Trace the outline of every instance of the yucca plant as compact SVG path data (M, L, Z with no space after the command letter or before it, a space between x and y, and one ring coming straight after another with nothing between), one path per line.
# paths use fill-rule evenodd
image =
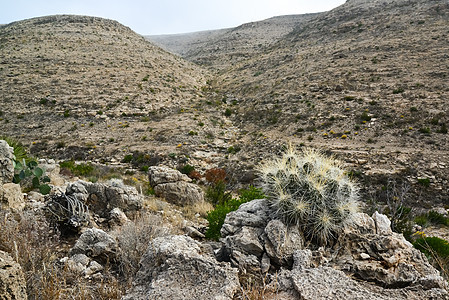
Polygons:
M342 168L340 163L333 157L329 157L317 150L308 148L299 153L290 145L282 157L267 162L260 168L263 184L263 189L269 204L273 209L276 215L287 223L299 226L306 236L322 245L327 244L342 231L345 225L351 222L353 215L359 210L358 199L359 189L357 185Z

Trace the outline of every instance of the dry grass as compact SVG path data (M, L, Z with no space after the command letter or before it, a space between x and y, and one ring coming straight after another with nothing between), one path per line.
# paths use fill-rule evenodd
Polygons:
M246 275L240 276L241 289L239 294L234 299L251 300L268 300L266 299L275 300L282 300L277 295L277 282L269 279L267 274L263 277L255 277L251 275ZM268 281L272 281L271 283Z
M119 251L117 255L118 267L119 273L125 283L131 283L132 279L138 270L140 259L145 252L151 240L156 237L166 235L170 233L170 229L165 226L162 217L145 212L144 212L133 220L118 228L111 233L117 240L119 244Z
M74 272L60 262L60 258L68 255L71 244L66 241L60 241L58 231L52 228L42 215L34 211L26 211L14 214L9 212L0 211L0 249L9 253L21 265L26 280L28 299L35 300L57 299L94 300L121 299L126 289L128 289L139 267L139 259L145 251L150 240L158 236L167 234L170 230L163 226L163 218L147 213L142 213L133 220L111 233L119 242L120 250L117 256L117 261L110 265L106 265L101 277L85 278Z

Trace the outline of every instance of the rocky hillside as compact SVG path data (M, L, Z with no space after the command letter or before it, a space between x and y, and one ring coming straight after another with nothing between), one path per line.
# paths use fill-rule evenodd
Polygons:
M17 137L27 144L32 144L36 153L45 152L68 157L82 153L85 157L91 151L94 157L108 157L104 154L137 146L141 151L148 149L147 144L157 136L161 147L166 143L174 148L184 140L167 140L177 127L185 138L191 127L183 129L181 111L187 111L200 102L206 82L207 72L192 64L155 46L126 27L115 21L92 17L60 15L38 18L12 23L0 29L0 93L1 97L0 134Z
M253 140L256 135L262 144L271 144L261 139L280 141L288 139L298 144L303 143L337 151L361 173L372 177L398 174L414 183L418 195L428 194L428 186L435 188L428 200L448 201L447 185L449 181L447 127L449 123L447 72L449 43L446 37L449 19L449 4L445 1L361 1L353 0L331 11L317 15L285 36L275 45L262 49L245 60L228 65L228 69L218 77L216 87L220 89L224 97L233 100L234 120L239 127L255 134L246 140ZM423 196L417 196L418 201L422 204Z
M303 24L314 17L317 14L305 14L303 15L295 15L279 16L256 22L246 23L234 28L176 35L154 36L147 36L148 39L181 56L200 65L211 66L216 69L226 69L237 62L250 57L262 49L274 44L282 37L292 31L292 29Z

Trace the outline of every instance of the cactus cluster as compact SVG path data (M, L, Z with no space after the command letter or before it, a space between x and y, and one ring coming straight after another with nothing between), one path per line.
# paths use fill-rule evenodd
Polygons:
M299 154L291 145L281 158L266 162L260 169L262 175L263 189L269 203L278 217L283 219L287 224L297 224L307 237L321 244L326 244L340 233L346 224L350 223L353 216L358 210L358 195L359 189L356 183L348 177L347 173L341 168L341 164L334 157L329 157L317 150L311 149L305 149Z

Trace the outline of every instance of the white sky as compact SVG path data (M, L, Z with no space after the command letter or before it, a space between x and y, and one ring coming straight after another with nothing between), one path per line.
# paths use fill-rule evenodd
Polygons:
M342 4L347 0L130 0L124 1L110 0L0 0L0 24L41 16L57 14L74 14L96 16L116 20L142 35L180 33L234 27L248 22L261 20L275 16L293 14L298 14L327 11Z

